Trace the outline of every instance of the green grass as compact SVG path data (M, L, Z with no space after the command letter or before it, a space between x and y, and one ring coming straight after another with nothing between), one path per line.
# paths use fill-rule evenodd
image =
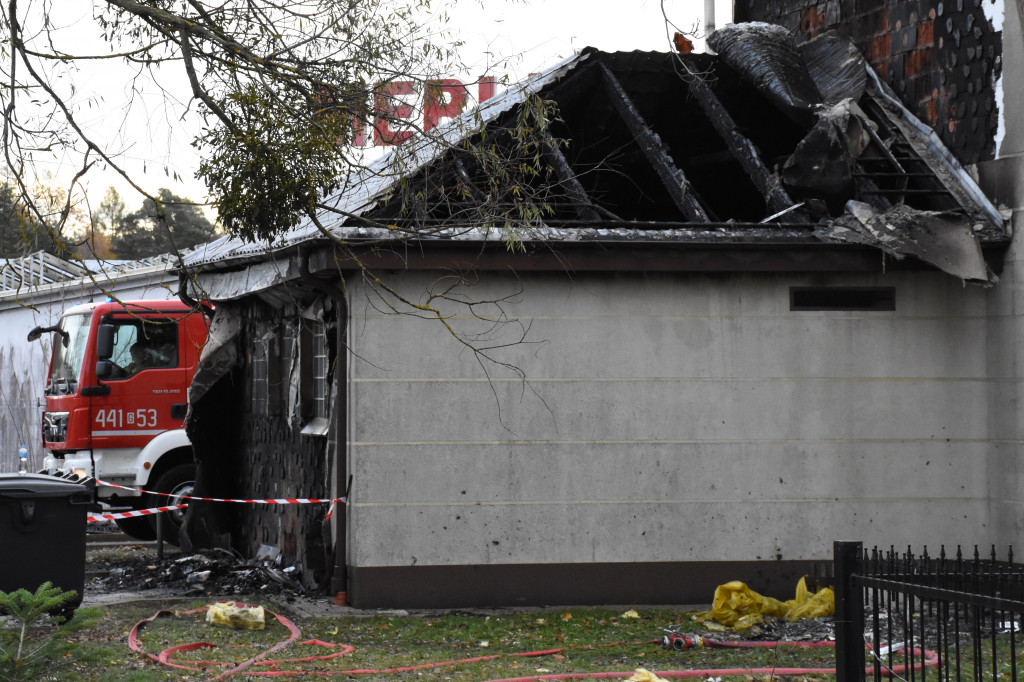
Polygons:
M639 610L639 618L625 618L620 611L575 609L545 612L415 616L364 615L306 619L292 622L302 631L299 641L313 639L356 647L352 653L329 661L282 662L277 670L334 672L338 679L355 679L373 682L400 680L441 680L478 681L549 674L615 671L630 673L641 667L651 670L798 667L833 667L834 650L696 649L680 652L666 650L651 640L660 640L663 628L689 619L685 614L669 610ZM103 608L94 625L76 631L42 680L130 680L207 679L289 637L286 628L275 621L262 631L244 631L207 625L203 613L185 614L186 609L204 605L202 601L180 606L176 614L159 618L142 628L140 643L145 652L157 654L167 648L195 642L208 642L214 646L174 655L174 661L195 670L177 670L162 666L128 649L128 632L135 623L154 614L161 605L132 603ZM295 644L271 657L278 659L324 655L340 650ZM485 660L404 671L392 669L477 658L492 657ZM353 675L339 674L354 669L374 669L388 672ZM554 649L558 652L535 657L522 657L515 654ZM264 679L242 673L232 679ZM226 666L200 665L198 661L221 662ZM759 675L752 679L793 679ZM796 679L831 679L816 675Z
M976 654L971 640L964 631L958 650L954 642L941 650L934 646L928 648L940 653L943 660L943 667L949 669L950 679L974 680L980 677L984 679L1013 679L1013 667L1014 661L1018 672L1024 669L1024 643L1019 633L1011 640L1010 634L998 634L993 641L989 635L982 638L980 656ZM894 662L901 663L902 659Z

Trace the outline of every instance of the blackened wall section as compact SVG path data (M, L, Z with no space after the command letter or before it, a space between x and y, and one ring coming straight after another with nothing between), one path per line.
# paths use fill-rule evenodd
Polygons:
M282 310L251 297L237 305L242 327L234 343L238 344L240 365L193 408L198 420L193 425L193 440L200 465L198 484L202 496L268 499L330 497L330 467L326 432L302 433L308 422L301 400L301 383L311 380L304 373L298 334L305 323L298 305ZM247 557L254 557L264 544L280 552L282 569L293 565L306 588L321 589L329 583L329 534L325 532L326 504L206 504L210 507L189 524L190 537L196 546L229 546ZM335 325L319 311L314 322L332 331ZM237 431L220 431L221 416L225 425L239 424ZM332 359L336 357L336 347L329 348Z
M830 30L851 38L878 73L917 116L934 127L944 143L964 164L993 159L998 121L994 84L1002 68L1002 34L994 29L982 6L985 0L737 0L734 12L735 21L763 21L788 27L802 42Z
M294 340L301 322L297 314L282 316L281 311L252 297L246 301L244 343L250 360L246 364L249 409L242 426L242 446L247 456L241 459L240 483L242 489L259 498L329 498L330 494L326 435L302 434L301 411L289 398L292 375L302 363ZM283 568L293 564L301 569L303 582L310 587L322 587L327 579L328 563L322 527L328 508L320 503L290 505L245 505L235 541L244 555L252 556L263 544L280 549ZM266 369L253 360L262 355Z

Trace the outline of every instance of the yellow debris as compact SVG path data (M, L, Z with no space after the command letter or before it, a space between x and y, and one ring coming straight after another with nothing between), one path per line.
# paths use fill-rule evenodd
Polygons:
M224 601L209 605L206 616L206 622L212 625L231 627L237 629L260 630L265 629L265 614L262 606Z
M824 588L813 594L807 588L804 577L798 583L795 598L784 602L758 594L741 581L734 581L721 585L716 589L711 610L694 615L695 620L712 620L725 627L734 630L744 630L762 622L765 616L784 618L790 621L828 616L834 614L834 594L831 588ZM712 623L704 623L713 630Z

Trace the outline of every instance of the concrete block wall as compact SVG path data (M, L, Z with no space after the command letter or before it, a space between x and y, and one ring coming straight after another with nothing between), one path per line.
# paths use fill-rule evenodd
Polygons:
M992 290L989 314L990 322L989 373L993 377L992 416L992 436L991 491L993 510L1001 540L1019 545L1024 534L1024 422L1024 344L1020 343L1024 335L1024 257L1020 236L1024 228L1024 121L1011 113L1004 117L1004 126L998 139L997 159L977 164L980 183L986 194L1010 216L1014 237L1000 281ZM1006 2L1003 25L1004 83L1019 83L1024 76L1024 45L1019 3ZM1001 92L1003 109L1007 112L1019 112L1024 105L1024 89L1006 86Z
M985 350L989 388L988 482L991 508L989 531L999 544L1020 543L1024 529L1024 508L1019 491L1024 483L1024 430L1021 419L1024 397L1024 348L1019 340L1024 336L1024 275L1019 234L1024 225L1024 125L1014 113L1024 107L1024 90L1010 86L1024 79L1021 3L996 0L923 0L914 2L885 0L775 0L765 3L748 1L737 3L737 20L763 20L787 26L803 41L831 28L852 37L878 73L916 114L934 127L943 141L965 165L973 166L983 190L1008 216L1014 236L999 283L987 295L988 334Z
M358 567L606 562L745 561L830 558L832 540L845 537L886 544L989 543L1001 538L993 523L989 345L989 292L937 273L904 273L874 276L579 274L484 275L465 295L485 299L508 298L503 310L515 323L480 325L454 310L453 325L526 374L527 380L489 364L489 378L474 355L438 325L359 304L367 293L353 287L349 381L350 469L354 479L349 508L349 564ZM789 286L895 286L895 312L790 312ZM414 296L431 286L435 276L405 272L389 277L389 283ZM499 347L515 341L522 328L530 328L526 343Z

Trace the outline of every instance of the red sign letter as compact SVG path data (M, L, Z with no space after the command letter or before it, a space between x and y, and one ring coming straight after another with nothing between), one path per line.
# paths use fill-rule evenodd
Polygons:
M481 103L493 97L495 93L495 80L493 76L482 76L478 81L478 102Z
M397 97L411 94L413 90L413 85L411 81L395 81L384 84L378 91L375 100L374 145L392 146L402 144L412 137L412 130L392 131L389 125L400 119L408 119L412 111L411 105L397 104Z
M452 118L462 112L468 99L468 91L458 80L452 79L428 80L424 94L424 130L429 131L438 126L442 118Z

